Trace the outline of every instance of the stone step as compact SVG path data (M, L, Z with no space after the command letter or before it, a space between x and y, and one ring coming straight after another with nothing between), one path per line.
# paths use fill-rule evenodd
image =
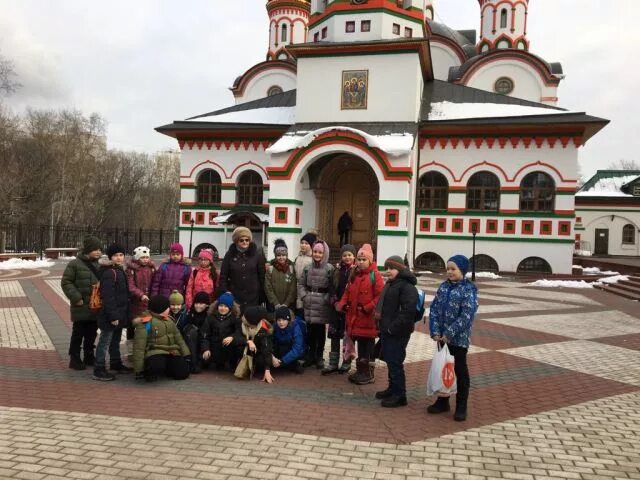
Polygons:
M624 298L632 300L640 301L640 294L638 294L619 288L615 286L607 285L600 285L595 287L607 292Z
M631 281L620 280L615 286L618 288L640 295L640 283L630 282Z

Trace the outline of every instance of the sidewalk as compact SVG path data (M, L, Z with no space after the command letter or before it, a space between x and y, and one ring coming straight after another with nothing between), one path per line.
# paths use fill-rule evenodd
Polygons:
M318 478L370 478L393 479L426 478L520 478L640 478L640 311L636 304L591 291L537 289L502 280L479 282L481 309L475 325L469 357L472 383L468 422L458 423L447 416L427 416L426 379L433 346L422 323L409 344L407 371L409 407L391 410L381 409L372 394L386 386L386 367L381 362L376 371L377 384L360 387L350 384L344 376L322 377L317 370L308 370L302 375L275 373L276 383L241 382L226 374L207 372L182 382L135 383L131 375L120 375L114 383L102 384L91 380L91 371L75 372L66 368L69 331L68 306L58 287L63 266L41 271L0 271L0 478ZM431 298L440 279L421 278L423 286Z

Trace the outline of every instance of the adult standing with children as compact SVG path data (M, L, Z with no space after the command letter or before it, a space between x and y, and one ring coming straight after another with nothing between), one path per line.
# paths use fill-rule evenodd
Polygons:
M232 234L233 243L229 248L224 257L221 268L218 290L218 296L223 293L229 291L233 294L238 304L243 308L250 305L256 306L264 302L264 294L265 268L266 260L263 251L252 240L252 232L247 228L242 226L236 228Z
M61 287L70 304L70 315L72 323L72 330L69 348L70 363L69 368L77 370L84 370L87 366L93 366L95 359L94 351L97 334L97 319L96 312L92 312L89 308L89 303L93 286L99 282L98 260L102 254L102 242L96 236L88 236L84 240L82 249L74 260L70 261L65 268L61 282ZM83 351L83 358L81 358L81 347Z

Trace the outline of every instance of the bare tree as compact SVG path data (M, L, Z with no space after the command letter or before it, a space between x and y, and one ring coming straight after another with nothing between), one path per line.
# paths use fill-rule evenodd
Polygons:
M15 92L21 85L20 83L15 80L16 74L13 63L0 55L0 95L8 95Z
M630 170L640 170L640 164L637 160L621 159L616 162L611 162L608 167L608 169L617 170L629 171Z

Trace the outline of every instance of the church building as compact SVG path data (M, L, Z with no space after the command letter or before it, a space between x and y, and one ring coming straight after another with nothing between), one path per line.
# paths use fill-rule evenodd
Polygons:
M239 76L231 88L236 105L160 126L156 130L177 140L181 150L180 241L195 248L207 245L224 255L234 226L247 225L269 253L275 238L283 238L294 253L302 234L313 227L331 247L339 248L338 219L346 211L353 217L352 244L372 243L379 265L390 255L404 255L411 266L441 272L448 257L461 252L471 257L473 234L478 271L570 273L575 239L575 204L579 149L609 121L558 107L558 86L565 76L560 63L551 63L532 53L527 31L529 0L476 0L480 7L479 30L455 30L435 21L432 0L269 0L266 5L269 27L267 58Z

